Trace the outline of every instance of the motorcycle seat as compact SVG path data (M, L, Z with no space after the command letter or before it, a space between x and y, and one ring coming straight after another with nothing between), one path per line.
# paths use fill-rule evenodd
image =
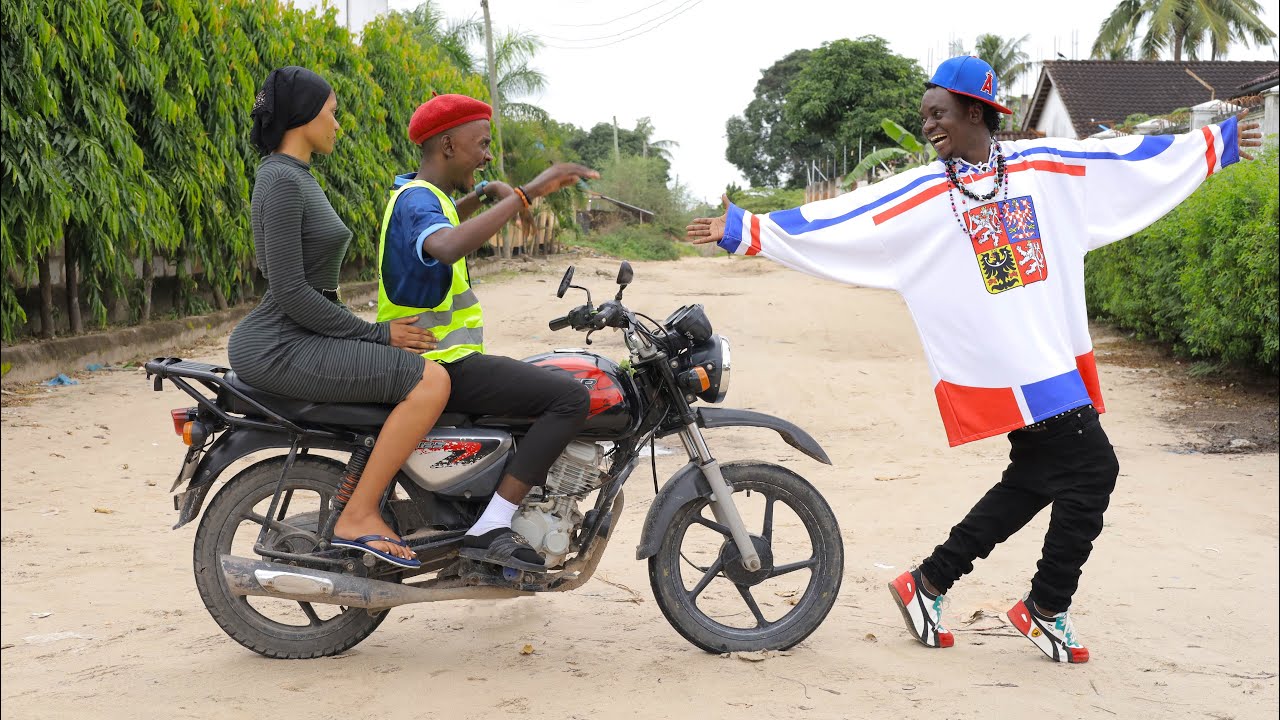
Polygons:
M228 371L222 376L225 384L255 401L264 407L295 423L309 425L373 428L382 426L396 406L382 403L346 403L309 401L275 394L252 387L239 378L234 371ZM228 411L260 419L263 413L233 393L224 391L220 394L219 403ZM436 427L453 427L470 424L471 416L459 413L443 413L436 423Z

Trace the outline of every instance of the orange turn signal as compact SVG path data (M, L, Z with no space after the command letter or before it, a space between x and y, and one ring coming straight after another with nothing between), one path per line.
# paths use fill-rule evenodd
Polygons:
M710 380L707 372L703 367L699 366L694 368L695 374L700 386L699 392L705 392L710 386Z

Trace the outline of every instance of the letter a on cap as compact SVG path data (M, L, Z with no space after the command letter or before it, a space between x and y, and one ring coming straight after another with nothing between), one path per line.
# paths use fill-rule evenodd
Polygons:
M989 96L992 94L992 85L993 77L992 73L988 71L985 76L985 79L981 89L981 92Z

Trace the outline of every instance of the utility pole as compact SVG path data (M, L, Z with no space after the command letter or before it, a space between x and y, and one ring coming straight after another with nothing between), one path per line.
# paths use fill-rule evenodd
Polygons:
M618 134L618 128L616 115L612 117L613 123L613 143L615 164L620 161L620 156Z
M493 37L490 13L488 0L481 0L484 18L489 86L493 111L492 123L492 134L499 149L496 159L500 176L505 179L505 173L500 132L500 103L497 88L497 83Z

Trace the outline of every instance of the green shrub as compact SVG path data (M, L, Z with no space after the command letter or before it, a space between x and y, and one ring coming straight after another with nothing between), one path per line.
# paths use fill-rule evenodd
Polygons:
M337 21L333 4L319 11L303 11L282 0L77 0L0 0L3 63L0 67L0 263L9 275L0 287L0 337L13 340L27 320L17 289L36 278L39 262L63 248L78 271L89 322L105 324L111 295L144 306L149 292L147 259L157 256L179 268L179 308L196 313L203 305L187 265L196 266L220 305L251 292L255 272L248 204L259 155L249 142L250 114L256 91L272 68L290 64L304 65L329 80L338 95L341 137L335 154L315 157L314 170L334 208L354 234L347 259L368 271L393 175L416 168L420 157L404 130L411 112L433 92L460 92L488 99L485 78L459 70L439 49L423 45L400 14L387 14L365 27L362 45ZM141 284L135 276L133 258L144 260Z
M566 244L589 248L601 253L627 260L676 260L683 256L698 255L697 251L690 245L676 241L668 234L653 225L632 225L619 227L606 233L585 238L566 239Z
M1280 197L1276 146L1270 145L1254 162L1242 162L1209 179L1200 189L1163 219L1137 235L1089 254L1086 259L1086 287L1091 313L1138 332L1139 336L1171 344L1185 354L1218 362L1250 365L1276 372L1280 369L1280 263L1277 245Z
M804 204L804 189L768 188L770 187L741 189L732 184L727 191L730 200L739 207L756 214L764 214L775 211L797 207Z

